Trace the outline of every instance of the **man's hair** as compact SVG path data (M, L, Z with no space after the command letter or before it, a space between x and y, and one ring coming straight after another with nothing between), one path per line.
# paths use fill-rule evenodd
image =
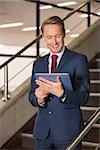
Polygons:
M43 21L45 22L42 23L41 30L43 34L45 25L54 24L60 25L62 29L62 31L65 37L65 29L63 20L59 17L57 16L54 16L50 17Z

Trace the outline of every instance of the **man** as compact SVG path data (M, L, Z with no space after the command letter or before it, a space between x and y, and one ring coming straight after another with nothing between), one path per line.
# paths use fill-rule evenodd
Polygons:
M69 144L73 143L72 142L80 132L83 128L83 121L82 114L80 108L80 106L86 104L88 99L89 93L89 76L88 65L87 61L86 56L83 55L73 51L67 49L64 45L65 30L63 21L57 16L54 16L49 18L44 21L41 28L43 36L47 44L47 46L50 50L49 54L42 57L38 58L36 62L34 62L33 67L31 85L31 87L29 95L29 99L32 105L38 107L39 109L36 119L34 127L33 134L36 139L37 143L36 144L36 150L52 150L53 146L56 150L65 150ZM36 80L34 74L37 73L52 73L50 72L63 73L69 73L72 83L73 89L73 93L72 91L68 91L64 88L59 76L57 76L56 81L55 83L46 79L40 77L40 78ZM56 58L55 63L57 65L56 70L52 70L52 57L55 57L56 54Z

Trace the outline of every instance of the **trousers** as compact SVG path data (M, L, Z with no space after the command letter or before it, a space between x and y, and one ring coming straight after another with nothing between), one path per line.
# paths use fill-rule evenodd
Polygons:
M69 143L70 145L72 141L60 140L55 139L50 132L48 136L46 139L36 139L36 141L35 150L66 150L66 149L69 145ZM79 145L76 149L75 147L75 150L81 150L80 146Z

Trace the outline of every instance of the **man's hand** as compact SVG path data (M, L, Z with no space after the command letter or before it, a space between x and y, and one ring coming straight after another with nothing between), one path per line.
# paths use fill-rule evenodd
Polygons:
M48 96L48 92L42 88L40 87L39 87L35 90L35 94L38 99L38 102L41 104L45 103L46 97Z
M38 84L44 91L48 91L47 92L52 94L58 97L61 97L64 93L64 91L62 83L59 76L57 76L56 81L57 82L53 82L48 80L41 77L37 80L36 79L36 84Z

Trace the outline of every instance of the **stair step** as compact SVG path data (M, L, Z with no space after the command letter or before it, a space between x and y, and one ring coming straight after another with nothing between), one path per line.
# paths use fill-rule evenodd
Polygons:
M90 69L89 70L90 74L92 72L96 73L94 72L100 73L100 69L98 68L94 68L96 69L92 68Z
M22 133L17 133L17 136L14 137L13 140L10 141L9 145L7 145L3 148L1 149L4 150L6 148L10 150L21 150L19 149L24 150L34 150L35 140L33 139L33 135L32 134Z
M27 133L21 133L21 136L24 137L28 138L33 139L33 134Z
M100 124L98 123L97 123L93 125L93 128L100 128ZM84 125L86 125L86 122L84 122Z
M100 80L91 80L90 83L93 84L100 84Z
M95 58L100 58L100 52L97 53Z
M96 69L94 68L100 68L100 62L98 61L93 61L90 65L89 67L92 68Z
M94 92L90 93L90 96L96 97L100 97L100 93L95 93L97 92L93 93Z
M83 118L83 120L87 122L87 121L91 116L98 108L99 107L91 107L87 106L89 107L85 106L83 106L81 107Z
M97 58L96 61L99 62L100 62L100 58Z
M86 105L86 106L90 107L91 106L97 107L100 106L100 98L98 97L96 97L90 96L88 101Z
M23 148L26 147L28 149L32 149L33 150L35 146L34 147L35 143L35 140L33 139L33 135L28 133L23 133L19 134L21 135L22 142L21 145L22 143L21 147Z
M100 79L100 73L98 72L90 72L90 80L96 80Z
M88 111L92 111L92 112L97 110L99 108L97 107L93 107L81 106L81 110Z
M100 83L98 83L94 82L96 83L91 83L90 86L90 92L93 93L99 93L100 91Z
M85 110L82 111L83 119L86 123L87 121L91 116L91 114L92 116L94 112L92 111L85 111L87 110L83 111Z
M89 63L89 68L99 68L100 66L100 58L98 57L94 59Z
M95 147L93 148L99 147L100 149L100 144L98 143L91 142L83 141L82 142L82 146L91 147Z
M99 137L100 133L100 128L91 128L91 129L83 139L84 142L84 140L88 142L89 141L93 142L100 143L100 135Z

